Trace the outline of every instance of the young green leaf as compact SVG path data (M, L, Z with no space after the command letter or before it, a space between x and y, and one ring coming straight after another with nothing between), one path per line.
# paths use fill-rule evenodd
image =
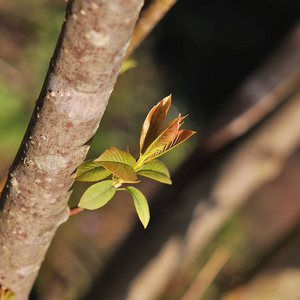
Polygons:
M5 296L4 300L15 300L15 298L16 298L14 293L12 291L8 291Z
M15 300L15 295L11 290L7 290L3 291L4 290L0 289L0 300Z
M132 155L128 152L120 149L114 146L112 146L103 153L96 159L93 161L99 164L112 173L118 177L125 181L133 181L137 179L137 177L134 168L136 162Z
M137 61L128 58L124 60L121 66L121 68L119 72L119 74L122 74L128 70L137 66Z
M144 153L148 147L153 141L157 136L162 125L166 117L168 111L171 104L171 95L163 99L156 105L151 109L146 118L143 124L140 139L140 153Z
M160 161L156 159L154 159L149 161L144 164L137 170L136 171L138 175L144 176L155 180L166 184L172 184L172 181L171 181L169 172L165 164Z
M145 228L146 228L148 224L150 219L150 215L148 203L145 197L137 188L131 186L127 186L126 189L132 196L133 198L135 207L139 218L144 227Z
M93 163L94 159L90 159L90 160L85 161L81 164L80 164L75 173L75 180L78 181L93 182L102 180L111 174L111 172L106 169L98 164L94 162Z
M107 180L96 183L89 187L82 196L78 205L78 206L86 209L93 210L97 209L105 205L114 195L116 191L116 188L112 185L114 181L110 180Z

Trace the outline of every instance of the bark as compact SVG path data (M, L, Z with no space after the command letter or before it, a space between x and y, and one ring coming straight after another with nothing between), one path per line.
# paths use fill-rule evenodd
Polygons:
M69 210L67 204L70 196L74 170L85 158L91 141L98 127L114 85L126 50L143 2L142 0L84 0L86 1L74 0L67 3L66 18L45 81L23 140L9 173L5 187L1 195L0 208L0 284L14 291L18 300L27 299L44 257L58 226L69 218Z

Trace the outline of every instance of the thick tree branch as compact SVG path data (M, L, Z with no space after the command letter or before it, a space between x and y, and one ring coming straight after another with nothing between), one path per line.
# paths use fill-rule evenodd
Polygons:
M67 204L71 191L74 170L85 158L91 141L98 127L114 85L135 24L143 4L143 0L87 0L83 1L75 0L68 3L65 22L43 87L35 107L32 117L18 153L10 170L7 182L1 196L0 207L0 284L14 291L18 300L23 300L27 298L53 236L58 226L68 219L69 211Z

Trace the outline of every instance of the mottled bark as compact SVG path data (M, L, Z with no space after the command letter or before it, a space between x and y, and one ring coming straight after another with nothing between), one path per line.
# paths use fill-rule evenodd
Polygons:
M143 4L143 0L75 0L68 3L65 22L43 87L35 107L32 117L18 153L10 170L7 183L1 195L0 208L0 284L13 290L19 300L26 300L57 227L68 219L69 210L67 205L73 180L72 174L76 168L85 158L91 141L98 127L114 85L135 24Z

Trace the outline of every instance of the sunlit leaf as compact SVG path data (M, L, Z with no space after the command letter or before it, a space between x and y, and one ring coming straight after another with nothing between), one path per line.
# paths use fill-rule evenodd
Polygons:
M171 181L169 172L165 164L158 160L154 159L144 164L137 170L137 174L140 175L147 177L166 184L172 184L172 181Z
M12 291L8 291L5 295L4 300L15 300L16 299L15 295Z
M180 113L179 116L175 119L168 123L166 127L160 132L154 141L150 144L146 150L145 154L149 155L154 153L155 152L159 152L165 146L173 141L176 137L178 133L179 128L181 125L180 121L181 122L185 117L181 117Z
M0 293L0 300L15 300L15 294L10 290L3 291L1 288Z
M168 111L171 104L171 95L163 99L156 105L151 109L146 118L143 124L140 139L140 153L144 153L148 147L153 141L157 136L162 125L166 117Z
M136 65L137 67L137 61L127 58L129 59L125 59L122 64L119 74L122 74L128 70L135 67Z
M123 180L128 181L133 181L137 179L137 177L134 168L136 162L132 155L128 152L120 149L114 146L113 146L108 149L96 159L93 161L101 165L106 169L115 175Z
M78 206L86 209L93 210L97 209L105 205L114 195L116 191L115 187L112 185L114 181L110 180L106 180L94 184L88 188L82 196L78 205Z
M150 218L150 214L149 207L147 201L145 197L137 188L130 186L129 185L126 189L132 196L133 198L135 207L139 218L144 227L145 228L146 228L149 222Z
M78 181L93 182L102 180L111 174L111 172L106 169L98 164L94 162L93 163L94 159L90 159L90 160L85 161L81 164L80 164L75 173L75 180Z
M177 135L174 140L164 146L164 147L159 148L158 147L156 151L152 151L151 155L148 156L148 159L156 158L161 155L165 153L174 148L186 140L191 136L197 132L189 130L188 130L182 129L184 130L179 130Z

